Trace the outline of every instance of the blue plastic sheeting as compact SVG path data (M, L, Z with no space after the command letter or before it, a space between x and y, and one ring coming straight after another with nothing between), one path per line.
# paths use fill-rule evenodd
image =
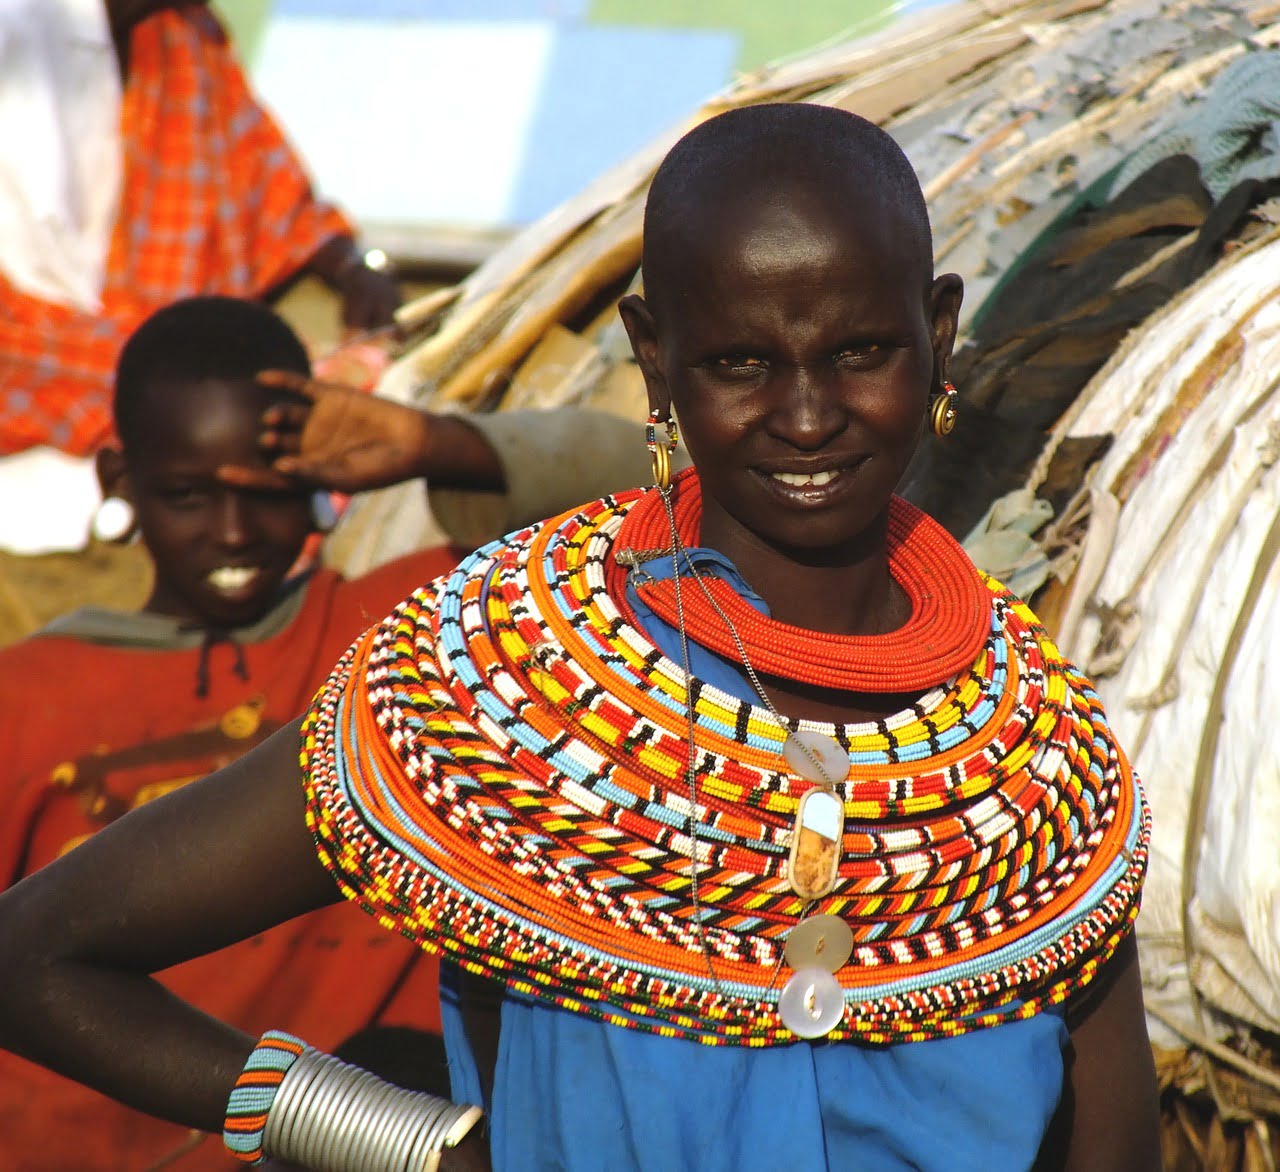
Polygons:
M561 26L555 30L551 56L526 138L509 214L514 223L529 222L583 188L592 178L628 157L665 130L687 119L708 97L729 82L739 50L739 38L734 33L619 27Z
M272 17L299 17L372 21L387 20L458 21L578 21L584 19L589 9L589 0L274 0L271 10Z

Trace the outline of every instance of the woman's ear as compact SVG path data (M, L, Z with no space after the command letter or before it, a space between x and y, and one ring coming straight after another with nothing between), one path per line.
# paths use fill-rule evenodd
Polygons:
M935 391L951 379L950 373L952 354L958 330L958 319L963 297L963 281L959 275L949 272L934 279L930 292L930 304L934 361Z
M661 364L657 327L651 311L639 294L629 294L619 302L619 311L628 335L635 358L645 380L650 410L657 413L656 419L663 421L670 418L671 409L670 394Z

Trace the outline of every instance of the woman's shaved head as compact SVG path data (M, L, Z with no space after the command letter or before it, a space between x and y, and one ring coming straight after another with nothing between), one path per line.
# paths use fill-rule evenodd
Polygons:
M906 157L889 136L866 120L830 107L793 104L749 107L711 118L677 143L656 173L646 207L643 262L644 294L625 297L619 306L657 421L676 415L703 489L702 537L754 581L749 568L770 574L769 550L804 551L804 559L844 558L882 528L893 491L920 440L930 399L947 381L963 286L953 273L934 278L930 230L921 189Z
M740 213L772 205L781 210L797 202L839 207L851 231L863 232L891 250L908 269L917 267L923 289L932 277L932 239L925 202L916 176L904 152L887 133L863 118L835 108L802 103L748 106L713 117L684 136L670 151L655 174L646 203L643 259L646 299L658 314L670 279L702 253Z

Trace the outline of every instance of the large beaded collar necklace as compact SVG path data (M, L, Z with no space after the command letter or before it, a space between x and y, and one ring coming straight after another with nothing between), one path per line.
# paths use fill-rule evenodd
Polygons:
M882 1043L948 1036L1036 1013L1088 983L1131 927L1145 865L1149 815L1090 685L1062 658L1023 604L961 562L987 608L982 637L970 660L903 713L859 725L787 720L691 679L628 620L614 590L628 513L646 498L634 493L597 503L479 550L448 577L421 589L352 648L317 699L304 731L309 817L321 857L346 893L387 925L469 970L566 1009L624 1026L720 1044L765 1045L821 1033ZM835 799L811 821L840 839L834 868L801 892L791 882L801 802L818 790ZM846 777L805 778L832 743L844 754ZM826 965L829 981L799 982L784 949ZM918 554L918 520L902 540ZM827 916L849 929L844 943Z

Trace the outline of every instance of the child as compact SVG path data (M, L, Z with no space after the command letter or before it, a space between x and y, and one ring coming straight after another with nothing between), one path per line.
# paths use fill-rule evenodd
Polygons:
M0 889L51 862L121 815L229 763L263 741L304 709L349 641L419 584L454 566L459 549L423 550L349 582L329 569L288 577L314 526L311 485L323 482L350 491L415 477L491 491L452 493L452 503L486 502L497 526L508 497L501 490L513 434L526 444L530 431L513 418L479 422L493 439L456 417L435 417L311 382L306 351L284 322L260 303L201 296L159 311L139 328L123 351L116 379L115 414L120 445L97 455L106 511L125 515L152 557L155 587L138 613L90 607L65 616L34 637L0 651L0 743L5 744L4 819L0 827ZM409 1073L399 1053L414 1037L388 1026L439 1033L436 963L353 908L333 907L165 973L165 986L215 1016L253 1032L282 1021L334 1048L352 1037L365 1060L403 1079ZM88 1151L110 1152L113 1167L140 1169L190 1145L187 1131L131 1111L7 1054L0 1054L0 1127L6 1157L30 1172L81 1166ZM262 415L275 422L267 441L304 443L311 483L274 473L260 439ZM416 1047L418 1086L443 1085L436 1043ZM226 1166L219 1144L206 1142L176 1167ZM568 506L584 489L561 477L546 486ZM254 381L263 370L314 399ZM305 436L289 428L281 416L311 428Z

